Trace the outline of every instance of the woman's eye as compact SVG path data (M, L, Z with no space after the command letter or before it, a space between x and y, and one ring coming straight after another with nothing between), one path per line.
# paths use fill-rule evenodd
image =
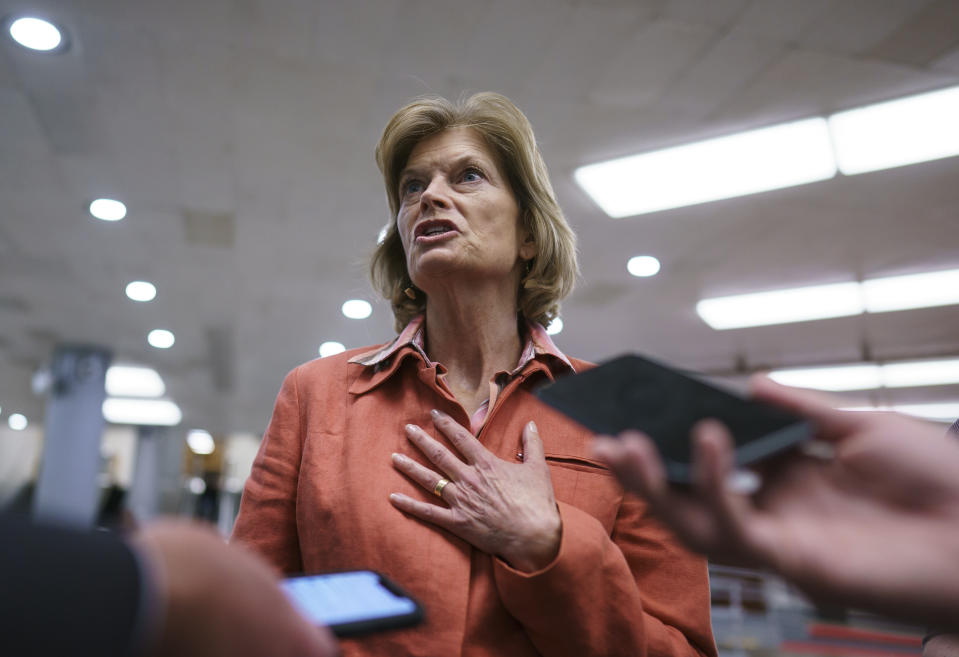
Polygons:
M403 183L401 187L401 192L403 197L422 192L423 188L422 183L417 180L410 180Z
M481 172L476 169L472 168L465 170L461 176L461 179L465 182L473 182L481 180L483 176Z

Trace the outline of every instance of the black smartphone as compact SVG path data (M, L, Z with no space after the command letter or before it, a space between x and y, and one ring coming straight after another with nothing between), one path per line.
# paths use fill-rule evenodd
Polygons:
M282 587L297 609L310 621L327 626L338 637L356 636L384 630L413 626L423 620L423 610L420 604L387 577L374 571L359 570L353 571L304 575L289 577L281 582Z
M614 436L630 428L645 433L655 442L662 456L669 481L687 485L691 478L691 455L690 430L697 422L706 418L716 418L728 427L734 439L737 465L748 466L810 438L812 426L804 419L772 405L743 397L651 359L633 354L618 357L589 370L562 378L537 390L540 399L595 432Z

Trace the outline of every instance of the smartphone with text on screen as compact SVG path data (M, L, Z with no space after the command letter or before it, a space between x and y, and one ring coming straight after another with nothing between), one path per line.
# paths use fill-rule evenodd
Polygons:
M357 636L392 629L412 626L423 620L423 610L420 604L384 575L373 571L353 571L295 576L284 579L280 584L297 609L309 620L328 627L338 637Z
M618 357L589 370L563 378L538 390L537 394L540 399L596 433L614 436L626 430L638 430L648 435L657 446L663 459L669 482L688 485L691 478L691 454L690 431L697 422L706 418L715 418L726 425L733 436L737 466L748 466L794 446L810 437L812 428L807 421L782 409L760 401L748 399L648 358L632 354Z

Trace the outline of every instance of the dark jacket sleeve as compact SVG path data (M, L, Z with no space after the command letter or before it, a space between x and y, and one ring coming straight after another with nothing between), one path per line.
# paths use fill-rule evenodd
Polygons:
M137 637L142 587L139 563L130 547L116 535L102 531L84 531L59 527L35 525L20 517L0 514L0 654L7 656L32 655L94 655L106 657L132 654Z

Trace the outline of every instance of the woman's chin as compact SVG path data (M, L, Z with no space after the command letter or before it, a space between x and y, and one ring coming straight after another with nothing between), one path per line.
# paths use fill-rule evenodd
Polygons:
M422 255L409 270L415 280L432 279L440 280L450 276L455 276L465 269L464 264L460 262L452 254L446 253L433 252Z

